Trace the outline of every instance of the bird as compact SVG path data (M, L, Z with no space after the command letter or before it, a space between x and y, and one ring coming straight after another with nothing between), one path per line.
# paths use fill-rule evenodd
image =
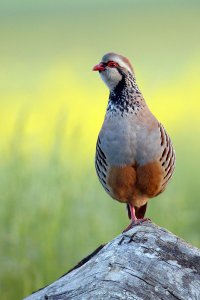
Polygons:
M131 222L127 229L146 220L145 216L148 200L157 196L164 191L174 172L176 158L174 149L170 138L163 125L157 119L150 110L137 84L134 71L129 59L120 54L109 52L103 56L101 62L94 66L92 70L99 72L101 78L109 89L109 97L106 111L103 123L98 136L96 145L95 166L97 175L104 189L113 199L126 204L128 212L128 216Z

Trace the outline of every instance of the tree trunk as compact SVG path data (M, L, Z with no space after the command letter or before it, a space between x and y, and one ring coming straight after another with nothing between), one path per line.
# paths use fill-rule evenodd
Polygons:
M101 246L66 274L59 279L48 286L32 294L25 300L56 299L71 299L76 300L81 299L135 299L139 300L148 299L181 299L186 300L200 299L200 250L188 244L184 241L166 230L148 221L140 225L134 226L128 231L121 234L113 240L104 246Z

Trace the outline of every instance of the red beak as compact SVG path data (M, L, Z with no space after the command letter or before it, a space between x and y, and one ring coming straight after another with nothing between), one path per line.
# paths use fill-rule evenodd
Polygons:
M95 65L92 70L95 71L104 71L105 69L105 67L103 63L98 63L100 64Z

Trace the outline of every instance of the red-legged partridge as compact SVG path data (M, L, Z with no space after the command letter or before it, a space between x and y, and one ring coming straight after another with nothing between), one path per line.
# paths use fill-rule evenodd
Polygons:
M129 60L121 55L113 53L107 53L103 57L101 62L92 69L99 72L101 77L109 88L110 92L107 109L104 121L97 140L95 164L98 177L102 185L108 194L113 198L119 201L127 204L129 216L132 220L132 224L139 223L138 219L143 219L145 214L148 199L154 197L163 192L174 171L175 165L175 153L169 136L162 125L150 111L137 85L134 72Z

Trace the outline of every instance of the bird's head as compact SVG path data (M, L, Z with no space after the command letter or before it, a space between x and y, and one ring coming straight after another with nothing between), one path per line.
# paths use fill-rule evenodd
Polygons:
M122 78L130 73L134 76L134 74L132 66L127 58L121 55L114 53L108 53L103 56L103 57L100 63L96 65L93 67L93 71L99 71L100 75L102 79L106 84L108 86L110 90L113 90L118 84L122 79Z

